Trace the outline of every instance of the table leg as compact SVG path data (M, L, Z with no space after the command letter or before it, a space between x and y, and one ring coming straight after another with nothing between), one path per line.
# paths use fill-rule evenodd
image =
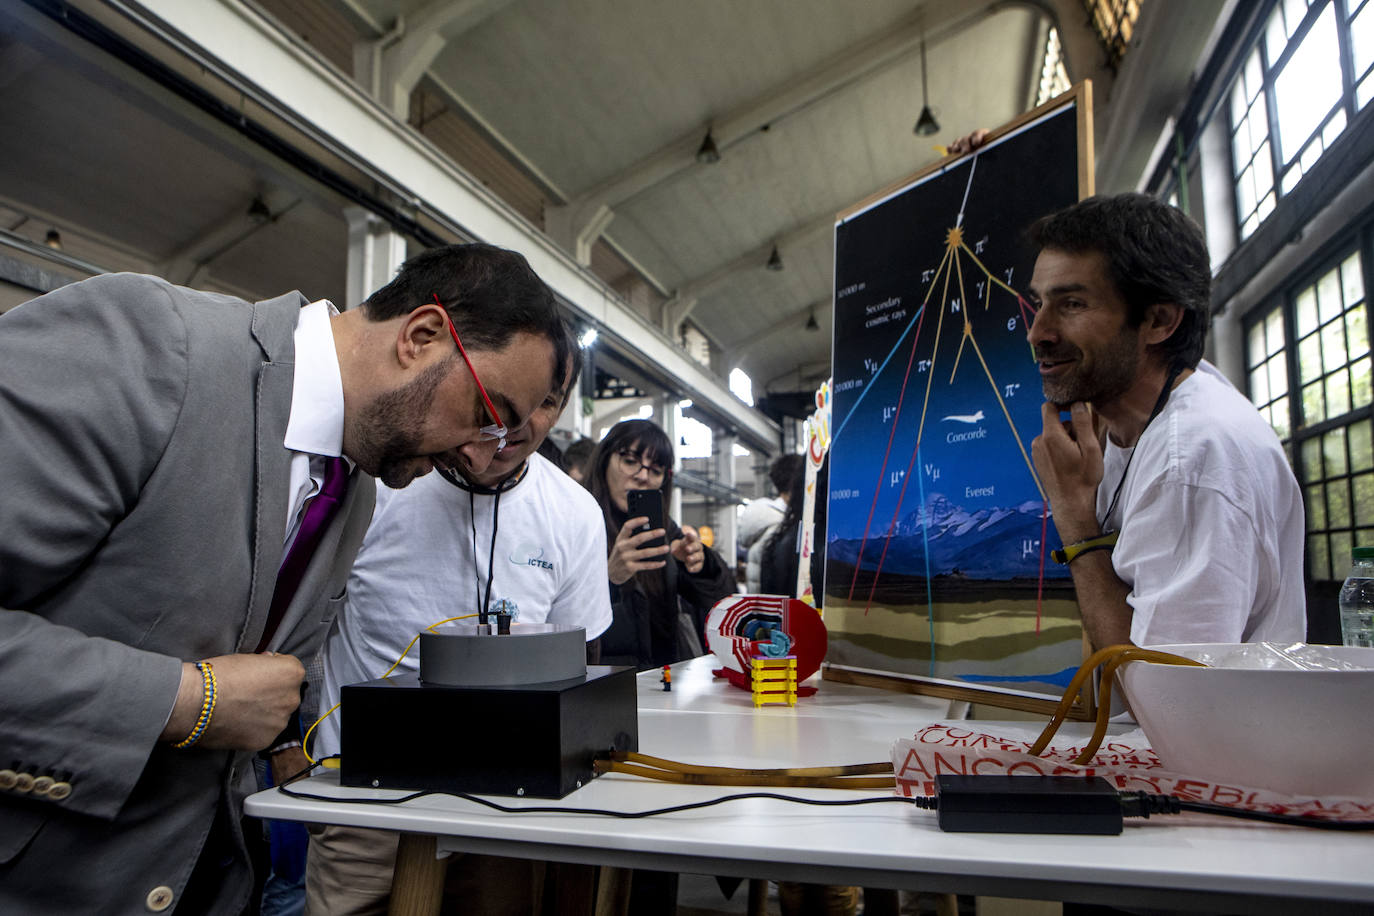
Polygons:
M881 889L864 887L862 894L864 916L899 916L900 908L900 892L893 889Z
M547 887L544 897L543 912L548 916L594 916L597 896L598 868L593 865L562 863L548 863L547 868Z
M601 866L595 902L595 916L624 916L628 913L632 877L634 873L632 869L609 866Z
M747 916L767 916L767 903L769 883L766 879L750 878L748 882Z
M448 859L436 857L436 837L428 835L401 833L394 873L388 916L438 916L441 906Z

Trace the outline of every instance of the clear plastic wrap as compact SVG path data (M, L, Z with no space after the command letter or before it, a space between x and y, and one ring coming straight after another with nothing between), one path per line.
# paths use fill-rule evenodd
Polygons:
M1218 644L1210 646L1195 646L1181 652L1178 647L1161 646L1152 648L1173 652L1202 662L1210 667L1265 670L1280 669L1343 671L1370 670L1367 664L1354 662L1343 647L1300 643L1286 645L1267 642L1242 644Z

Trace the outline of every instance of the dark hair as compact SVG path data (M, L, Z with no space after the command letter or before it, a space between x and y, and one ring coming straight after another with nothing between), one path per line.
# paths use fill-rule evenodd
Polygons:
M565 470L565 464L563 454L555 443L551 439L546 437L540 444L536 450L536 452L552 463L560 470Z
M366 316L377 322L407 315L421 306L440 300L468 350L494 350L503 348L517 332L527 332L550 339L555 349L555 366L566 367L573 338L558 310L552 291L534 272L524 257L513 251L482 243L471 243L432 248L406 260L393 280L371 294L361 306Z
M794 476L804 473L804 457L798 454L787 454L775 459L770 466L768 474L771 482L779 494L790 492Z
M563 334L555 343L555 361L559 371L555 377L557 383L561 383L563 379L567 378L567 387L563 393L560 409L565 409L577 387L578 378L583 369L583 353L577 342L573 326L567 321L562 319Z
M612 427L598 445L588 461L584 484L602 508L608 535L608 548L612 545L620 528L612 523L613 514L618 512L611 501L606 480L606 471L611 460L622 451L636 452L642 460L655 462L665 468L663 481L659 488L667 498L672 489L674 454L672 444L664 430L649 420L634 419L619 422Z
M770 554L778 538L785 537L796 538L798 526L802 519L805 495L805 458L800 455L782 456L774 464L774 468L788 458L796 458L795 471L787 481L787 507L783 517L776 525L773 531L765 543L764 549L765 555Z
M576 467L585 472L590 457L596 449L596 442L589 438L583 437L571 442L563 453L565 465L570 468Z
M1141 324L1150 305L1173 302L1182 308L1182 320L1170 337L1154 347L1170 369L1193 369L1202 357L1210 315L1211 266L1205 240L1197 224L1176 208L1145 194L1130 193L1113 196L1094 196L1034 222L1026 234L1037 251L1049 249L1073 253L1099 252L1106 258L1110 280L1128 307L1128 320L1133 327Z

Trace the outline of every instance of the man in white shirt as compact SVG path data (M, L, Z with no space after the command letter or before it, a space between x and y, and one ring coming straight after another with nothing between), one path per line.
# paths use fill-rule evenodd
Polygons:
M1201 358L1209 316L1210 263L1199 228L1181 212L1143 194L1092 198L1035 223L1030 236L1040 251L1029 291L1037 311L1029 333L1045 391L1044 432L1034 442L1033 455L1063 547L1054 557L1070 567L1086 632L1094 647L1202 642L1301 641L1306 633L1303 570L1304 516L1299 488L1274 432L1245 397Z
M255 303L129 274L101 276L62 288L0 315L0 531L0 741L10 765L0 783L0 911L10 914L156 910L236 915L246 907L253 880L238 823L247 753L267 746L299 701L303 657L315 655L326 629L317 601L341 591L373 506L372 475L398 487L438 465L481 473L491 461L505 430L519 430L549 390L565 331L551 292L518 254L484 245L460 245L419 254L359 309L340 314L297 293ZM52 862L65 862L62 880L53 881Z
M403 490L379 489L376 511L349 579L346 602L323 649L324 686L320 712L337 704L342 686L378 678L390 668L418 632L444 619L506 604L515 608L514 624L551 622L585 628L589 660L595 662L595 640L611 622L604 525L601 511L589 492L536 452L566 404L578 371L575 357L563 369L559 386L551 390L519 434L511 436L484 472L466 475L446 469ZM386 911L398 836L391 832L327 826L312 838L307 871L307 913L354 914ZM468 856L449 870L451 881L465 882L464 904L474 912L493 913L509 908L528 910L532 862ZM312 755L318 759L339 752L339 712L321 721L311 740ZM413 651L400 663L403 669L416 670L419 662Z

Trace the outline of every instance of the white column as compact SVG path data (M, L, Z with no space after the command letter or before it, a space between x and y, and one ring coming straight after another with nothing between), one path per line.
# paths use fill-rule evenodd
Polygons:
M362 303L372 292L390 282L406 258L407 245L405 236L393 230L387 223L365 208L350 206L343 211L348 224L348 249L345 308L351 309Z
M751 449L752 457L752 469L754 477L754 490L753 499L766 498L772 496L772 485L769 473L774 456L769 456L758 450Z
M674 449L675 459L674 472L681 469L681 459L679 454L681 447L678 437L676 419L676 406L679 399L677 395L668 392L659 395L654 402L654 421L663 429ZM669 516L680 523L681 515L681 490L675 486L670 497Z
M731 503L718 504L714 514L715 544L714 548L730 568L734 570L737 538L737 517L738 505ZM715 480L725 486L733 488L736 482L735 465L733 450L738 437L732 434L718 433L713 436L713 460L715 464Z

